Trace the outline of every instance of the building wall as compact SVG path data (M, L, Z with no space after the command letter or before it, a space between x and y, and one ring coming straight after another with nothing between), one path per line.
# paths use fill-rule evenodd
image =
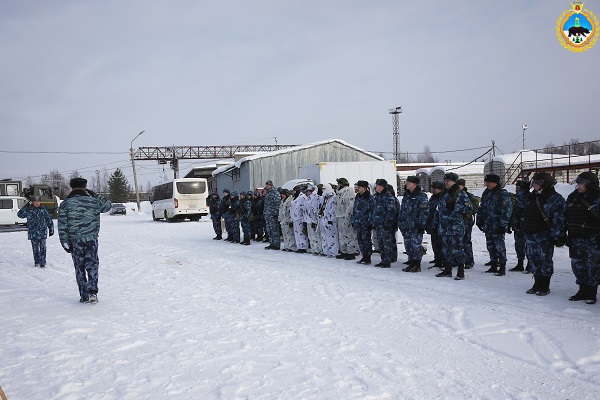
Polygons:
M258 187L263 187L266 180L272 180L276 188L289 180L300 178L298 175L301 165L325 162L380 161L378 157L372 156L357 149L338 142L333 142L282 153L271 156L256 158L243 162L239 169L235 168L229 171L221 173L216 176L216 185L220 193L225 188L235 191L242 191L252 190Z

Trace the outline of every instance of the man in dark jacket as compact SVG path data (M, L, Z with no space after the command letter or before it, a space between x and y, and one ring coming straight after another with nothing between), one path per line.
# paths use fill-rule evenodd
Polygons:
M222 211L221 209L222 205L222 201L219 196L217 191L213 189L211 197L207 198L207 204L209 207L210 217L212 221L214 230L216 235L213 239L216 240L222 240L222 230L221 221Z
M374 209L375 202L369 190L369 182L360 179L355 185L358 188L353 207L353 212L351 218L351 223L356 232L359 247L362 257L357 263L367 265L371 263L372 247L371 228L371 215Z
M372 216L371 224L377 233L377 239L379 243L381 262L375 265L377 267L386 268L390 268L393 258L393 252L397 252L397 247L391 244L395 242L395 233L397 229L397 218L398 212L395 198L388 190L388 184L386 180L381 178L376 180L375 185L376 194L373 196L374 200L374 208Z
M597 299L597 289L600 282L600 215L599 211L600 201L600 193L598 176L591 172L584 172L579 175L576 180L577 187L568 197L566 201L566 223L568 234L567 242L572 269L579 287L579 291L568 299L572 301L585 300L587 304L595 304Z
M528 262L525 268L524 261L526 257L526 250L525 252L526 245L525 238L522 227L523 218L523 214L525 206L525 201L529 193L530 187L529 181L525 180L520 180L516 182L515 203L513 209L513 225L514 245L517 258L517 265L508 271L518 271L526 273L530 272L530 266Z
M400 207L398 225L403 237L404 246L408 257L408 265L402 270L406 272L421 272L422 246L423 234L426 227L429 205L427 195L421 189L420 184L420 179L416 176L408 176L406 182L406 190Z
M544 296L550 293L550 283L553 272L553 262L554 246L561 247L565 244L566 236L564 208L566 203L564 198L554 189L555 181L550 174L543 172L534 174L532 181L533 191L527 196L523 219L523 230L525 234L527 257L530 263L535 284L526 293Z
M97 194L86 188L87 180L82 178L74 178L69 181L72 190L67 199L62 202L59 209L58 222L59 239L64 250L72 255L80 296L80 303L94 303L98 301L97 295L98 291L98 269L99 265L98 250L98 236L100 228L100 213L108 212L112 204L105 196Z

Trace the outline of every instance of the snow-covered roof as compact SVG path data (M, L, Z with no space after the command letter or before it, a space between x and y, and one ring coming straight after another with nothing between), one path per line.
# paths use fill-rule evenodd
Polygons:
M340 139L330 139L317 142L287 148L270 152L264 152L248 156L226 166L219 167L212 172L213 177L214 176L227 171L235 167L238 168L245 162L266 157L271 157L314 147L326 144L334 143L338 143L354 149L370 156L378 160L385 160L382 157L346 142Z
M434 167L430 169L430 173L436 170L441 170L445 172L449 172L450 171L458 174L459 175L469 175L484 174L484 167L485 163L481 162L474 162L466 165L463 164L458 166L442 166Z

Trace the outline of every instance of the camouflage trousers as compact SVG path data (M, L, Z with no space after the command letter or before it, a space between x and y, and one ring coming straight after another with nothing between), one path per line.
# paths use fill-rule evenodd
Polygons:
M339 235L340 248L340 252L346 254L355 254L359 252L358 244L355 232L351 224L350 217L340 217L336 219Z
M474 264L474 258L472 240L472 225L468 225L465 229L464 244L465 251L465 255L466 259L465 264L473 266Z
M524 260L526 256L526 244L524 232L519 228L515 228L513 229L514 239L514 246L518 261L519 260Z
M229 237L238 242L240 241L240 227L239 220L237 216L232 214L224 214L226 215L225 220L226 228Z
M339 251L339 239L337 225L330 220L331 224L327 223L323 223L321 226L321 235L322 249L323 253L328 257L333 257L338 255Z
M487 232L485 234L487 250L488 250L490 256L490 260L502 264L506 264L507 258L506 260L505 233Z
M280 247L279 223L277 217L265 216L266 230L269 240L271 246Z
M308 241L307 236L304 231L304 224L302 220L294 220L293 223L293 228L296 246L298 250L308 250Z
M553 261L554 247L549 232L538 232L540 233L525 234L526 246L526 253L531 269L532 274L538 276L553 276Z
M421 261L422 257L422 249L423 235L416 232L407 232L403 233L403 237L404 245L409 260L417 261Z
M322 253L322 248L321 237L319 224L315 223L309 223L307 229L308 227L308 237L310 245L311 252L314 254L318 254Z
M211 217L214 231L217 236L222 236L222 232L221 219L220 217Z
M356 231L356 235L360 252L364 256L370 257L372 255L372 251L373 245L371 235L371 230L364 227L359 227Z
M464 248L464 236L458 235L441 235L442 243L442 248L443 258L444 262L448 263L452 266L457 266L466 263L466 256Z
M395 229L386 229L381 226L379 226L374 229L376 229L381 261L385 263L391 263L397 260L397 248L395 234Z
M283 245L282 249L286 249L295 251L296 250L297 250L295 241L295 237L293 227L290 227L288 223L281 223L281 228Z
M244 237L244 241L252 239L251 238L251 223L246 218L242 218L240 221L241 226Z
M71 254L74 265L76 280L78 285L80 297L85 300L89 299L89 293L98 293L98 270L99 266L98 249L98 239L87 241L79 240L72 240L71 243L73 250Z
M432 233L431 236L431 247L433 250L433 259L437 261L441 261L444 259L444 255L442 253L442 236L441 236L436 233Z
M264 223L262 219L258 218L254 217L256 218L251 222L251 233L252 237L257 237L262 238L263 236L263 227Z
M569 249L569 255L571 259L571 267L576 279L576 284L583 285L596 286L600 284L600 247L598 243L598 234L593 234L586 238L575 238L571 239L571 243Z
M47 250L46 243L46 239L32 239L31 244L33 252L34 260L34 264L42 265L46 265L46 254Z

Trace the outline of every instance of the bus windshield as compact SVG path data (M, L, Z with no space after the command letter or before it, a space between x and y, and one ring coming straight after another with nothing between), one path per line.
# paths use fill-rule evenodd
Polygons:
M177 192L181 194L203 194L206 190L206 183L202 181L198 181L194 182L176 182Z

